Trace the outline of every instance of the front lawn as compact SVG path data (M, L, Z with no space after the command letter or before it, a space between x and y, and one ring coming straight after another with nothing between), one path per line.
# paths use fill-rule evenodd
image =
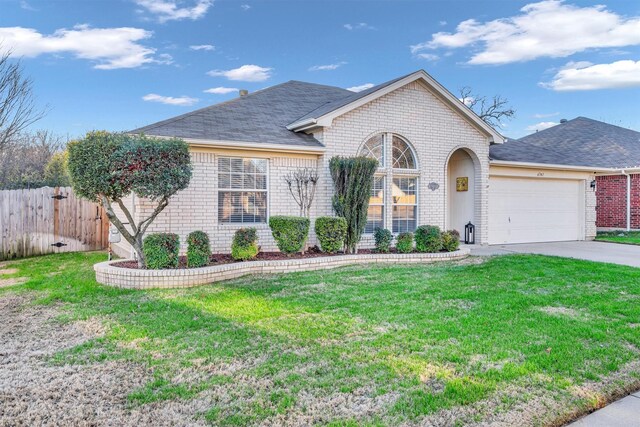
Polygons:
M8 419L33 423L39 405L51 421L74 423L74 414L90 423L146 424L283 425L465 425L477 423L504 423L508 425L557 425L602 404L615 395L640 388L640 269L534 255L515 255L420 266L350 267L327 271L253 277L185 290L128 291L99 286L94 282L92 264L105 259L103 253L47 256L10 263L1 279L28 282L0 289L0 346L17 355L32 343L36 355L0 367L0 393L7 398L0 425ZM69 390L67 399L55 399L37 391L37 387ZM29 412L17 404L26 394L30 400ZM26 366L38 375L17 374ZM65 378L76 378L65 386Z
M636 245L640 245L640 232L635 232L617 231L615 232L599 232L596 237L596 240L601 241L617 243L631 244Z

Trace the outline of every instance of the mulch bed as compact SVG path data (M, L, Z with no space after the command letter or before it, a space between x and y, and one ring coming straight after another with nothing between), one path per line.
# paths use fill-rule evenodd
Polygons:
M275 260L285 260L336 256L345 255L341 252L333 254L322 252L318 247L313 247L303 254L299 253L289 255L279 252L260 252L254 261ZM215 254L211 256L209 266L217 265L240 262L233 259L230 254ZM116 267L135 269L139 268L136 261L127 260L111 264ZM186 256L180 256L178 269L188 269ZM357 254L368 254L377 253L373 250L367 249L360 249ZM395 253L395 248L389 252Z

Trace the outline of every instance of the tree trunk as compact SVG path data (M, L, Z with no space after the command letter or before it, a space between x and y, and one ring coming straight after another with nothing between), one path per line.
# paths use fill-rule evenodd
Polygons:
M136 254L139 269L140 268L146 268L146 261L144 256L142 236L137 236L135 240L135 244L133 245L132 246Z

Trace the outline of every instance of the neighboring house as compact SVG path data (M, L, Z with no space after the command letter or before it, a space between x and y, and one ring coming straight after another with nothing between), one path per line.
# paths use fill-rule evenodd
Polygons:
M556 240L586 240L595 236L595 195L590 186L595 171L587 168L562 167L525 160L489 160L489 151L502 145L504 138L425 72L421 70L357 93L334 87L296 81L285 83L131 131L161 137L180 137L190 145L194 169L190 187L177 194L148 231L178 233L183 244L187 234L195 229L209 233L214 251L229 252L234 231L242 227L257 227L262 250L277 250L267 223L270 215L299 215L299 210L288 190L283 176L299 167L318 169L320 180L311 212L312 223L317 216L333 215L331 200L333 187L328 165L333 156L365 155L379 159L380 165L375 177L365 234L360 247L372 247L374 228L385 227L396 233L415 230L418 225L429 224L462 232L469 221L476 226L476 244ZM128 199L137 216L150 208L144 200ZM127 247L121 244L116 250L126 256ZM317 243L313 229L310 234L310 244Z
M553 127L505 144L491 147L492 166L502 161L535 163L549 165L559 165L556 170L562 170L566 174L568 170L590 172L594 174L597 200L596 214L596 226L602 229L640 229L640 133L632 130L583 117L578 117ZM560 204L558 210L564 209ZM569 213L565 210L565 217Z

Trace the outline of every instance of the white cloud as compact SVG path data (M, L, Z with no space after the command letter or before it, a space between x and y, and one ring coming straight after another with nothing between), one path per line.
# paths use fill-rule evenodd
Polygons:
M435 54L427 53L420 53L416 55L417 58L426 60L431 61L435 61L439 59L439 56Z
M470 96L462 98L458 98L462 103L469 107L470 106L472 105L475 100L475 98Z
M137 5L145 9L150 13L156 16L158 21L162 23L173 20L181 20L185 19L196 20L205 16L208 10L213 4L213 0L197 0L193 6L189 7L179 7L180 2L176 0L134 0Z
M439 25L441 26L445 26L447 25L447 21L443 20L441 20L440 22L439 20Z
M269 79L271 75L272 68L262 67L255 65L244 65L238 68L229 70L210 70L207 74L214 77L221 76L234 81L259 82Z
M213 94L227 94L235 92L238 92L239 90L238 88L226 87L214 87L216 88L212 88L204 90L203 92Z
M582 7L566 3L561 0L548 0L525 5L518 15L480 23L474 19L462 21L457 27L455 32L440 32L433 34L430 41L410 46L413 54L438 48L453 49L467 47L480 48L469 60L469 64L502 64L527 61L542 57L566 57L576 53L595 48L613 48L640 44L640 16L624 17L608 10L602 5Z
M156 94L151 93L144 96L141 98L145 101L162 103L163 104L179 106L190 106L198 102L198 98L192 98L187 96L177 97L164 96Z
M41 34L35 29L20 27L8 27L0 28L0 39L4 48L10 49L15 56L35 57L44 54L59 54L70 53L77 58L90 60L95 62L94 68L101 69L133 68L152 63L167 63L165 58L154 58L155 49L143 45L138 42L152 37L152 32L137 28L126 27L114 28L92 28L87 25L77 25L71 29L59 29L50 35Z
M313 66L308 69L310 71L319 71L334 70L348 63L344 61L340 62L331 64L323 65L317 65Z
M344 24L343 27L348 30L352 31L353 30L373 30L376 28L364 22L359 22L361 23L348 24Z
M355 86L347 88L347 90L354 92L360 92L371 88L375 86L374 85L373 83L368 83L357 86Z
M207 44L202 44L204 45L192 45L188 47L192 50L193 50L200 51L198 50L210 51L215 50L215 46Z
M528 126L525 130L531 132L544 130L550 128L559 124L560 123L548 121L546 122L540 122L536 124Z
M557 112L554 112L552 113L537 113L533 115L533 118L541 119L546 118L557 116L561 113Z
M250 8L251 10L251 6L247 4L242 4L240 7L245 11L249 10Z
M550 82L541 83L541 86L556 91L570 91L625 88L631 87L640 86L640 61L626 60L622 60L606 64L576 63L571 63L561 69L553 78Z
M32 6L25 0L21 0L20 2L20 6L23 10L34 11L38 11L38 9L37 9Z

